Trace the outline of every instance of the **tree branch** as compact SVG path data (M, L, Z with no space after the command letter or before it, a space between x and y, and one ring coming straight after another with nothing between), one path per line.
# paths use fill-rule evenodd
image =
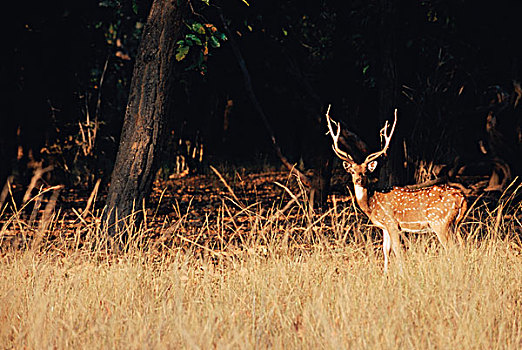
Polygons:
M271 139L273 149L285 167L292 173L296 175L305 186L311 187L311 183L310 179L293 165L288 160L283 154L277 141L273 130L261 106L253 89L251 78L246 63L236 42L228 26L222 13L220 13L220 17L231 47L241 70L247 94L256 111L260 117Z

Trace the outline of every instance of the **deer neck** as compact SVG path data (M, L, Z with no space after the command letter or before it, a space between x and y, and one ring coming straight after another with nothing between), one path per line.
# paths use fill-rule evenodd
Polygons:
M356 199L359 206L363 212L370 216L371 211L369 205L369 200L371 196L369 193L368 189L360 185L354 183L354 187Z

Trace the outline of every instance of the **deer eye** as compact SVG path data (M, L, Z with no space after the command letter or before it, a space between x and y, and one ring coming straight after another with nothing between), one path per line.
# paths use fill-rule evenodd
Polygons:
M373 161L368 164L367 169L369 172L373 172L375 169L377 165L377 161Z

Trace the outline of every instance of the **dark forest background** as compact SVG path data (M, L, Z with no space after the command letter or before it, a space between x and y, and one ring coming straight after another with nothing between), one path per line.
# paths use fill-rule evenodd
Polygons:
M399 122L390 156L388 173L380 176L392 184L412 184L440 177L479 176L486 179L481 188L502 191L522 170L522 116L519 104L522 61L520 33L521 1L482 2L462 0L391 1L387 0L353 1L332 0L314 1L211 1L192 0L185 21L184 42L178 42L175 83L171 93L175 98L159 168L163 177L206 171L209 164L228 164L256 169L267 165L280 166L281 162L273 149L269 133L245 85L245 71L240 69L236 47L244 59L255 95L285 157L311 178L331 169L333 157L323 118L328 105L332 104L330 115L367 143L362 145L347 136L347 146L357 160L380 147L378 133L385 120L393 117L393 108L399 109ZM50 2L17 2L1 24L4 35L0 65L2 92L0 99L0 184L12 175L19 183L27 183L36 169L47 170L46 182L89 188L100 178L108 184L117 152L138 45L153 1L147 0L78 0ZM210 30L198 32L200 25Z

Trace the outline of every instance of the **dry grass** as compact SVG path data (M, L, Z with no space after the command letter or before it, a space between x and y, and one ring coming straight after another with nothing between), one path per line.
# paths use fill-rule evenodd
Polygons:
M382 258L377 235L370 234L371 229L355 219L353 208L337 208L323 215L312 215L303 202L297 201L283 215L278 208L243 210L246 224L233 226L238 216L218 220L200 229L224 232L227 225L238 228L239 243L221 242L223 249L183 241L170 247L138 244L140 229L136 229L125 253L111 254L102 242L62 245L43 239L38 247L5 251L0 259L0 344L2 348L83 348L87 349L104 348L130 349L139 348L240 348L461 349L520 349L522 344L522 250L516 233L521 207L511 208L509 217L505 206L470 216L461 231L465 239L463 245L444 252L431 235L410 239L401 274L392 259L391 273L387 276L382 273ZM82 239L96 240L100 225L84 223ZM168 234L175 238L186 223L181 216Z

